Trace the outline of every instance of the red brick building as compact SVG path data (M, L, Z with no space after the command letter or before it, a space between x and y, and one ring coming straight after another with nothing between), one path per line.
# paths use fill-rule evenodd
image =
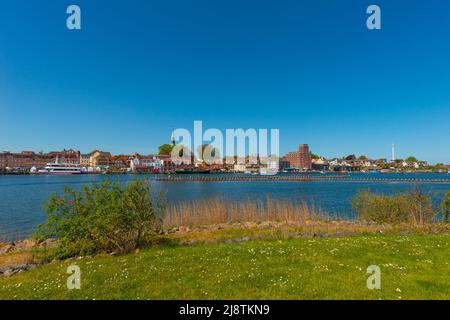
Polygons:
M37 154L33 152L25 151L19 153L14 153L6 152L0 153L0 169L6 169L7 167L13 169L17 168L24 169L30 169L33 167L40 168L44 168L48 162L52 162L52 157L48 155L44 154Z
M124 170L130 168L130 162L133 157L130 155L111 155L109 159L109 164L113 169Z
M59 163L63 163L69 165L80 165L80 153L79 151L69 150L64 150L60 152L56 152L54 151L49 153L48 155L55 161L57 157L59 162Z
M283 157L281 161L288 162L290 166L291 167L298 169L306 170L310 170L312 166L311 157L309 149L309 147L307 144L303 144L299 146L299 150L298 151L290 152Z

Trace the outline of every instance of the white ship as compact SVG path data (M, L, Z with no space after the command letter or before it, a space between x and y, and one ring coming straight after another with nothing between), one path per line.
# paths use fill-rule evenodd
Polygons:
M47 163L47 164L44 170L39 170L39 173L56 174L67 174L65 175L72 174L81 174L83 169L79 166L60 163L59 162L57 157L55 163Z

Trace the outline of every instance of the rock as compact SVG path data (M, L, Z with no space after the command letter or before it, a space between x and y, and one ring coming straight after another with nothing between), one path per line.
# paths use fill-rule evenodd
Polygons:
M14 269L8 269L10 270L6 270L3 274L3 276L8 277L9 277L13 275L18 272L19 271L17 271Z
M57 242L56 239L48 239L44 240L41 244L40 242L40 246L48 248L53 248L57 246Z
M8 277L9 277L17 273L19 273L36 268L36 265L34 264L22 264L9 268L4 268L0 270L0 275L2 275Z
M0 254L4 254L12 252L15 248L15 245L13 244L9 244L2 246L0 249Z
M243 237L241 238L235 238L227 239L223 242L228 243L238 243L250 241L252 239L249 237Z
M37 240L31 239L24 239L26 240L22 240L11 243L4 244L0 243L0 254L4 254L14 252L30 251L29 250L39 246L40 247L44 247L51 248L56 247L57 243L56 239L48 239L39 243Z
M16 251L23 250L27 250L33 248L37 245L37 241L32 239L27 239L25 240L19 241L15 243L15 249Z
M236 239L236 242L243 242L250 241L251 239L251 238L247 236L248 237L244 237Z

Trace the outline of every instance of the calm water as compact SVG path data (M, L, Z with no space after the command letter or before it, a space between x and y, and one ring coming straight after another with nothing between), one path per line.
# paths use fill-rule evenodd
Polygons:
M214 197L232 201L263 198L269 196L274 199L285 199L300 202L304 200L314 204L314 206L341 218L352 218L351 198L361 189L387 194L403 192L412 190L415 185L411 183L383 182L252 182L181 182L171 183L155 181L156 176L149 175L155 190L163 191L169 201L187 201ZM9 240L13 240L26 237L32 233L37 225L45 220L45 215L42 206L50 194L61 191L65 185L78 189L83 184L102 181L108 177L103 175L56 176L42 175L40 176L0 176L0 236ZM423 191L429 193L436 202L441 200L445 192L450 190L450 175L444 174L366 174L358 173L366 177L378 176L386 178L391 177L418 178L434 178L447 179L449 183L419 183ZM114 176L114 178L126 181L132 180L136 176L128 175Z

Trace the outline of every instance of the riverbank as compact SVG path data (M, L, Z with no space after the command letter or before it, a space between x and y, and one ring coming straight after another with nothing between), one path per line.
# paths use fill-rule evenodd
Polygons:
M448 230L441 234L430 234L436 231L412 230L382 226L357 225L335 222L331 224L316 225L307 232L294 225L224 225L190 229L173 230L167 236L170 241L148 249L122 256L101 255L53 262L10 277L0 277L0 299L450 299L450 274L444 270L449 270L450 252L446 248L450 247L450 237ZM81 290L70 290L66 288L67 267L76 264L81 270ZM381 270L381 290L368 290L366 283L368 276L366 270L369 265L378 265ZM354 233L344 231L351 229Z
M201 225L193 224L190 220L188 224L174 227L167 227L165 232L154 242L169 243L179 245L237 243L255 240L285 240L299 238L317 238L346 237L358 235L369 235L388 234L404 236L409 235L450 234L450 224L431 224L420 227L414 227L408 224L400 225L378 224L347 221L296 220L287 222L273 221L219 223L210 225ZM41 242L31 239L19 240L21 241L0 243L0 276L10 276L18 272L27 270L46 263L40 256L33 256L33 251L45 249L50 250L56 247L58 241L50 239ZM171 217L166 221L173 222ZM216 216L213 220L218 221Z

